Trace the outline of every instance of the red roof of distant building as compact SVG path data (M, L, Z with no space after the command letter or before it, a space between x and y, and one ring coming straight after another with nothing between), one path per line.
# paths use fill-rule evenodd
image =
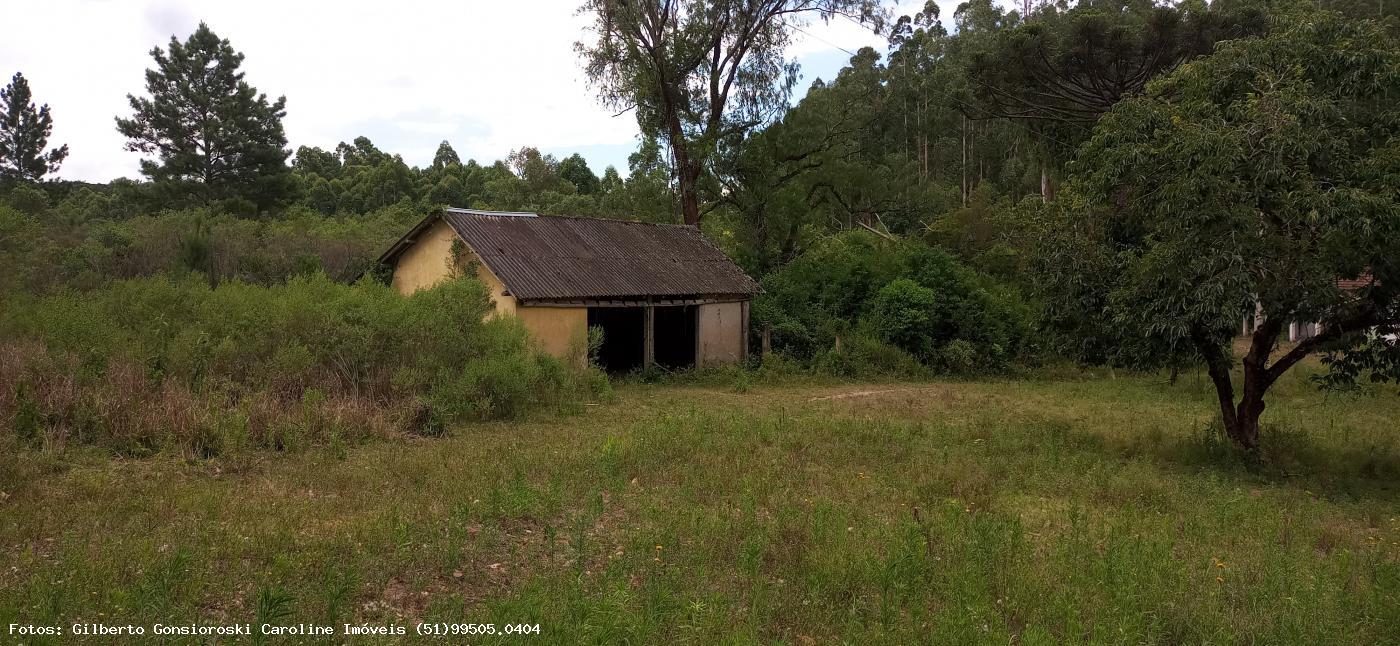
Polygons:
M1348 291L1354 291L1364 287L1368 287L1374 283L1374 276L1368 271L1363 273L1354 279L1338 279L1337 284L1339 288Z

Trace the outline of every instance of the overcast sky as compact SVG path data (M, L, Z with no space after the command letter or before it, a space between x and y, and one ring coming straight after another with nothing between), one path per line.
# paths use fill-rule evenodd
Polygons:
M154 45L166 48L172 34L184 41L201 20L245 55L246 80L271 97L286 95L288 113L284 123L291 148L307 145L329 148L360 135L369 136L380 149L401 155L411 165L427 165L440 141L449 140L461 157L489 163L524 145L561 156L580 151L599 174L610 163L626 174L626 156L635 148L637 127L631 114L615 117L597 103L585 80L572 44L584 37L585 18L574 15L578 0L363 1L320 2L253 0L219 2L187 0L44 0L23 3L4 12L13 20L0 40L0 74L25 73L37 102L50 104L55 123L51 144L69 144L71 153L59 174L61 178L103 182L122 176L137 178L139 154L124 151L113 118L128 115L127 93L144 94L144 70L154 64L148 53ZM811 24L788 53L804 66L799 95L815 77L831 78L857 48L868 45L884 51L884 40L848 20ZM949 26L955 1L942 0L944 23ZM898 13L911 13L922 0L907 0Z

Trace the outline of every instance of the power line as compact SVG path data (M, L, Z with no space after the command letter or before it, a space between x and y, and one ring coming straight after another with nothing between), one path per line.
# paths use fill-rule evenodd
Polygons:
M855 52L853 52L814 34L792 23L785 22L785 25L803 34L844 52L852 56L856 56Z

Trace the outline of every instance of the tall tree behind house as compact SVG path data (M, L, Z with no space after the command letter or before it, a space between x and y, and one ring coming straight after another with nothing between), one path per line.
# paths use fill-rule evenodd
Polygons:
M285 115L285 96L271 102L246 81L239 67L245 57L203 23L184 43L172 36L167 53L158 47L150 51L157 67L146 70L147 97L128 96L132 117L116 119L118 131L128 138L127 150L156 156L141 161L141 172L151 180L162 199L171 204L217 204L238 212L263 212L281 207L293 199L296 186L286 162L290 153L281 120Z
M697 225L706 212L701 202L718 191L706 175L716 150L735 143L752 129L770 122L785 109L798 75L798 67L785 56L799 22L813 14L827 20L838 15L878 25L881 21L875 0L586 0L579 12L591 16L596 40L576 44L604 104L619 110L633 109L644 136L662 138L671 150L678 182L682 219L686 224Z

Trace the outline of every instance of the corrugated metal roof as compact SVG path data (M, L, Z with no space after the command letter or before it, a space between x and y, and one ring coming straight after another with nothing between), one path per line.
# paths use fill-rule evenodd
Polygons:
M750 295L760 291L757 284L694 227L590 218L548 216L528 217L510 214L448 210L441 215L515 297L526 300L611 300L702 297L725 295Z

